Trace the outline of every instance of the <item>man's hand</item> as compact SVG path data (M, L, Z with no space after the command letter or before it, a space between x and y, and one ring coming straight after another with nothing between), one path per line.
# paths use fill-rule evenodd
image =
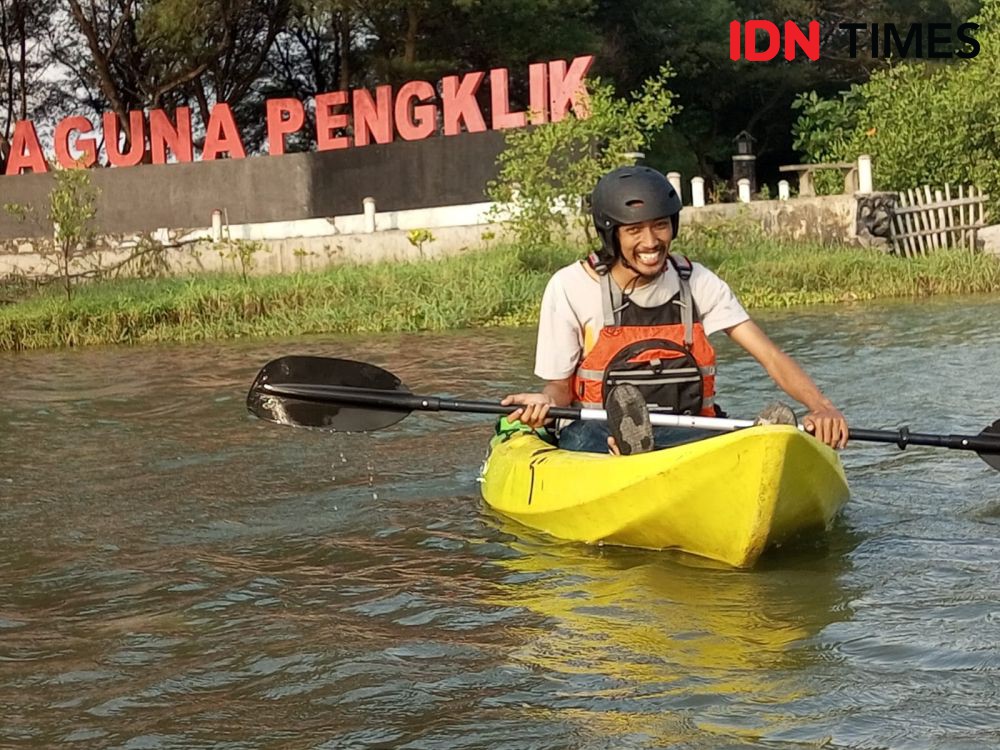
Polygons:
M818 387L794 359L777 347L753 321L747 320L725 330L732 340L758 360L779 387L786 393L811 410L803 419L804 427L818 439L837 450L847 445L848 429L845 417L823 394Z
M543 393L521 393L506 396L500 403L504 405L519 405L506 417L511 421L518 421L534 429L542 428L547 419L548 410L553 406L557 405L552 397Z
M831 405L810 411L802 420L805 429L827 445L836 449L841 449L846 446L848 439L848 426L844 415L836 408Z

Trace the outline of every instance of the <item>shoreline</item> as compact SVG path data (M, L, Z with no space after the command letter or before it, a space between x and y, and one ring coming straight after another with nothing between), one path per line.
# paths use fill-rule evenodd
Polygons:
M422 261L340 265L321 271L244 277L239 274L102 281L76 286L71 303L55 285L37 295L0 307L0 351L111 344L168 343L340 333L376 333L534 325L545 284L553 271L584 256L584 247L555 246L531 249L509 245L499 245L454 256ZM1000 292L1000 259L990 255L946 250L918 259L903 259L872 249L771 239L742 230L689 231L672 248L707 266L728 282L746 308L753 310L808 305Z

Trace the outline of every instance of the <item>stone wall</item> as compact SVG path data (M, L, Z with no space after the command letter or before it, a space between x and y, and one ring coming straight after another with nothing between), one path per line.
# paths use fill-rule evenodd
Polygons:
M856 198L852 195L840 195L735 203L713 204L698 208L685 208L681 215L682 224L709 224L738 219L743 219L759 223L767 235L790 239L819 241L825 243L852 243L871 244L871 239L858 236L856 228Z
M500 225L480 224L469 226L441 227L433 230L432 239L419 243L411 241L410 230L391 229L370 233L342 234L256 240L226 239L216 241L206 238L203 232L171 231L140 235L99 237L91 253L73 260L71 268L72 273L86 273L100 269L108 271L134 257L120 272L127 275L135 273L139 261L138 254L145 250L147 260L163 259L171 272L182 274L241 270L240 251L250 258L250 272L254 274L285 273L323 269L341 262L363 263L384 260L417 260L455 254L482 247L499 237L502 230ZM37 239L11 241L0 241L0 279L9 275L45 276L59 273L50 241Z

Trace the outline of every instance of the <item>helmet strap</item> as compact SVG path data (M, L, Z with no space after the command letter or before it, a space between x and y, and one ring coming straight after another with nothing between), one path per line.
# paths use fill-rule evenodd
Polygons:
M594 252L589 254L586 260L588 264L597 274L602 276L607 274L610 270L611 265L608 261L607 254L602 252L600 253Z

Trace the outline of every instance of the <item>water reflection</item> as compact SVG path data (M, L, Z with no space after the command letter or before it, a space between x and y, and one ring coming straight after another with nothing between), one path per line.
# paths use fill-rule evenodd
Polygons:
M532 542L511 541L516 555L498 562L506 572L490 602L545 617L543 626L531 625L516 634L522 645L511 653L513 658L541 674L552 683L553 692L533 705L539 709L573 709L574 720L586 731L611 737L640 737L651 746L694 741L702 748L732 738L763 738L789 724L794 705L817 694L807 675L823 657L815 639L827 626L852 617L850 602L858 594L845 588L842 578L849 565L846 553L858 540L843 528L837 528L835 547L801 549L764 562L759 571L737 571L689 556L555 543L537 538ZM524 536L525 532L514 524L498 520L500 530Z

